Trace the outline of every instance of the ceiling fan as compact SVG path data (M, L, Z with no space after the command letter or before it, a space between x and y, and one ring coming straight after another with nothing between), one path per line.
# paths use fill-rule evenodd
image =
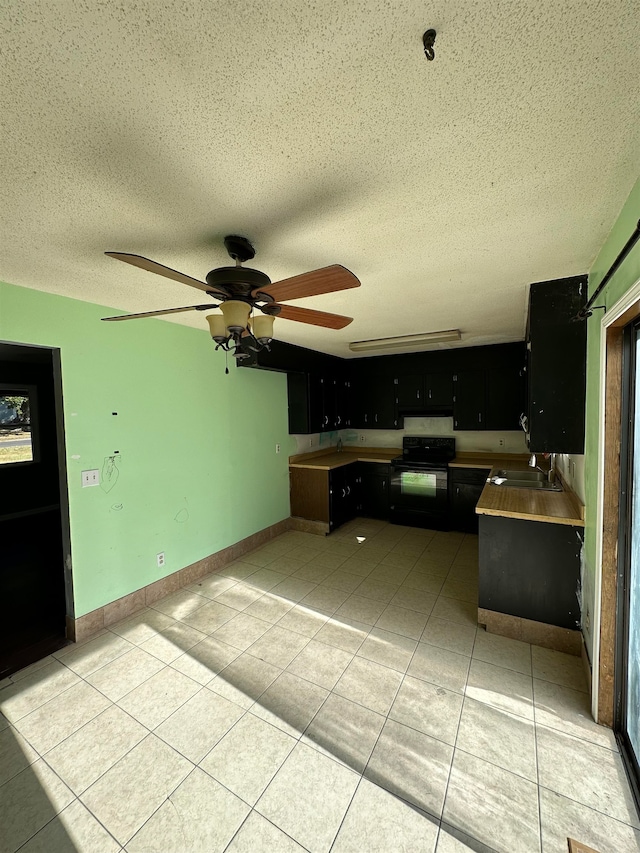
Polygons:
M117 321L192 311L211 311L219 307L221 311L207 315L212 337L216 344L240 359L249 357L240 344L243 337L252 338L248 345L255 350L267 346L273 337L273 324L276 317L333 329L342 329L352 322L352 318L340 315L282 304L279 300L291 300L358 287L361 281L342 265L332 265L273 283L264 272L241 266L255 256L255 250L247 238L239 236L226 236L224 240L225 248L236 265L212 269L206 276L206 283L138 255L118 252L105 252L108 256L201 290L217 301L217 304L207 304L101 318L106 321ZM262 313L255 316L256 309Z

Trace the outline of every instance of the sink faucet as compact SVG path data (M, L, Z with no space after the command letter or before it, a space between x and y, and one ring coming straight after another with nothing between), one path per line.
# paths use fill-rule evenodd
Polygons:
M536 454L534 452L530 458L528 464L531 468L536 468L544 473L548 482L550 483L554 483L556 479L556 453L545 453L544 456L550 460L550 466L548 471L543 471L537 464Z

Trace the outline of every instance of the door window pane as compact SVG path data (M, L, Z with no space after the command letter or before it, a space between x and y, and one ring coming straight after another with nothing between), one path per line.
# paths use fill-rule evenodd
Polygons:
M0 390L0 465L21 462L33 462L33 449L31 427L31 413L30 396L28 390Z

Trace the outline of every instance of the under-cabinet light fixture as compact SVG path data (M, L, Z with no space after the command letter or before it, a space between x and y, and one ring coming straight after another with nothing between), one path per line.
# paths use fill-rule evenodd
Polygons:
M459 329L450 330L431 332L420 334L386 338L371 340L352 342L348 345L350 350L356 352L387 349L403 348L417 346L426 344L461 340L461 333Z

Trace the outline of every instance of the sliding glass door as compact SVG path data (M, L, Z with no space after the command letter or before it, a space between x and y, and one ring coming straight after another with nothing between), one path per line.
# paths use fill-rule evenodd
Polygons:
M623 425L621 447L621 482L618 579L617 656L616 673L616 728L623 755L637 799L640 791L640 323L636 322L625 329L623 369Z

